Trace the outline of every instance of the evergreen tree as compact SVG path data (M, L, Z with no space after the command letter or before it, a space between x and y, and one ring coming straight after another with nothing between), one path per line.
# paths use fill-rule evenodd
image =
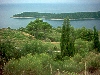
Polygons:
M61 42L60 44L61 48L61 55L62 57L65 56L65 51L63 50L66 50L66 35L65 37L66 33L66 23L67 25L66 19L64 19L63 26L62 25L62 29Z
M95 27L94 25L94 50L95 48L97 52L100 52L100 44L99 39L98 32Z
M67 56L73 56L74 54L74 41L72 39L70 27L71 27L70 24L70 22L68 18L67 17L67 22L65 18L63 24L62 29L61 42L60 44L61 48L61 55L62 57Z
M52 30L52 26L48 23L46 22L42 22L44 21L40 19L36 19L36 20L32 22L32 20L26 27L26 29L28 33L35 36L35 38L39 39L43 39L41 38L46 39L46 33L50 31L51 28Z

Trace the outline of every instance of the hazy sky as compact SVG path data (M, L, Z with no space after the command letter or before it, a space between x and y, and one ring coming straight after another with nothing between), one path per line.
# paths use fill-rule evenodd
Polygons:
M0 3L100 3L100 0L0 0Z

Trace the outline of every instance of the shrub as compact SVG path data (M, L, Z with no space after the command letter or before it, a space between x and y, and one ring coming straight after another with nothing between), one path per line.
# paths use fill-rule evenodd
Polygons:
M33 54L38 53L39 54L47 51L48 50L48 46L44 46L46 45L44 44L40 41L36 40L30 42L26 42L23 46L22 51L24 51L24 53L29 54L27 53L32 53Z
M2 58L3 58L7 61L12 58L14 57L15 48L12 42L11 41L11 40L6 39L8 40L3 41L5 40L1 41L0 42L0 52L2 56Z
M95 27L94 25L94 49L98 52L100 52L100 45L98 32Z
M50 74L55 75L58 71L59 68L59 72L63 75L64 74L70 74L68 75L72 74L73 75L83 70L84 69L84 65L83 63L79 63L75 61L74 62L74 58L70 58L66 60L62 61L59 60L55 61L54 61L52 57L45 53L43 53L39 54L31 55L33 54L27 54L26 56L22 57L18 60L13 59L8 62L4 67L4 71L5 75L32 75L30 74L35 75L52 75Z
M66 61L65 58L62 62L61 60L53 61L51 64L53 68L54 71L57 71L58 68L60 72L64 72L63 71L67 72L67 71L71 73L72 72L73 72L77 73L82 71L83 69L84 71L84 64L83 63L79 63L82 61L78 62L76 59L75 61L73 57L70 57L72 58L66 57Z
M78 63L81 62L82 57L78 52L75 56L74 54L73 60Z
M93 42L92 41L88 42L89 41L84 41L81 39L76 39L75 42L74 47L75 45L75 53L79 53L80 55L84 57L85 56L89 53L88 52L93 50Z
M84 27L81 28L76 30L76 38L79 39L80 38L87 41L93 41L93 30L91 29L87 29Z
M37 54L33 56L30 54L26 55L26 56L21 58L18 60L13 59L11 60L5 65L4 70L5 75L30 75L32 72L32 75L50 75L50 63L53 61L51 59L47 54L43 53L44 54L37 55Z
M25 39L26 36L19 31L17 33L13 34L13 38L20 39L22 40Z
M78 63L71 58L70 60L66 60L64 63L63 67L65 71L72 72L76 72L77 73L83 70L84 69L84 65L82 63Z
M89 62L88 60L88 64L87 62L89 69L91 67L96 68L100 68L100 53L99 55L95 54L96 55L92 54L91 52L90 60ZM94 55L92 58L91 57L93 55Z
M98 69L100 69L100 54L96 54L92 52L89 52L87 56L84 58L82 60L83 63L86 62L86 66L88 71L92 73L93 72Z

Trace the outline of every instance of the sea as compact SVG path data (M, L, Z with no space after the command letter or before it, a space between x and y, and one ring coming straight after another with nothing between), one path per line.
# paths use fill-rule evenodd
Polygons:
M84 4L76 3L22 3L24 4L20 3L19 4L15 3L17 4L0 4L0 30L1 28L5 28L9 27L15 29L17 29L21 27L26 27L30 21L34 21L35 19L36 18L26 19L18 19L10 18L15 14L16 14L24 12L36 12L43 13L41 12L46 13L68 13L83 12L95 12L100 11L100 3L88 3L86 4L82 3ZM71 20L70 23L74 28L78 28L85 27L90 29L94 29L93 28L95 25L97 29L100 30L100 22L99 18L98 20L96 19L92 19L94 20ZM62 26L63 20L47 20L45 19L42 21L47 22L53 26L54 27Z

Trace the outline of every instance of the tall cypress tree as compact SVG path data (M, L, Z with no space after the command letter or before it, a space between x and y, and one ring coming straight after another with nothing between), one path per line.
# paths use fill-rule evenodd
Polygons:
M62 57L65 56L66 44L66 35L65 37L66 33L66 23L67 25L66 19L64 19L63 26L62 25L62 30L61 41L60 45L61 47L61 55Z
M71 34L70 29L70 22L68 18L66 19L64 19L63 26L62 25L62 30L61 41L60 45L61 49L61 55L62 57L67 56L73 56L74 54L74 41L70 38L73 37L69 34Z
M94 25L94 50L95 48L97 52L100 52L100 44L99 39L98 32L95 27Z

